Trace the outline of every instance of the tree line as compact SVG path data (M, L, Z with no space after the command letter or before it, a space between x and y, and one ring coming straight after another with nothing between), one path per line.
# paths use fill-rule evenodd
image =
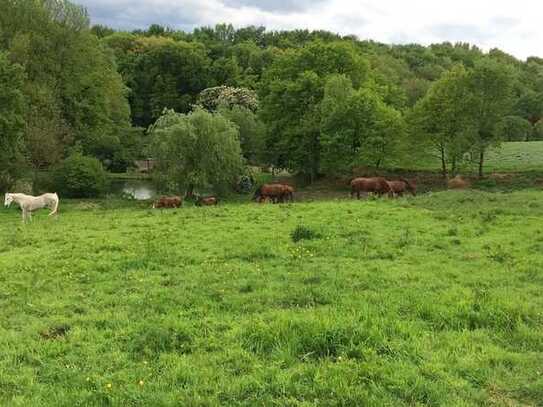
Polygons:
M92 26L85 9L66 0L5 0L0 18L0 138L3 166L0 179L4 187L26 171L51 169L75 153L97 158L109 171L125 171L135 159L151 156L173 163L172 151L183 151L182 165L163 166L162 178L199 180L203 183L226 183L210 160L192 159L201 167L189 166L187 154L215 153L216 161L232 166L224 174L242 171L244 164L268 165L293 171L313 180L322 175L349 175L353 168L393 166L425 156L436 156L444 175L457 173L467 162L483 174L486 151L504 141L543 140L543 59L535 57L522 61L497 49L486 52L470 44L390 45L322 31L268 31L263 27L235 28L228 24L197 28L190 33L152 24L147 30L119 31L103 26ZM208 140L197 148L196 137ZM223 135L210 135L214 128Z

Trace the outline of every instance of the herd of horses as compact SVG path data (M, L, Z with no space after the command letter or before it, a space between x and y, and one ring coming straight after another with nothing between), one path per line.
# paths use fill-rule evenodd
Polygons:
M183 198L179 196L163 196L156 200L153 204L152 208L158 209L161 208L180 208L183 204ZM195 206L214 206L218 204L218 198L214 196L207 196L203 197L195 194Z
M361 193L372 194L379 196L386 195L390 197L403 196L404 193L408 192L415 196L417 188L416 181L403 178L396 180L388 180L383 177L368 177L370 178L359 177L350 181L352 199L356 195L357 199L360 199ZM265 184L258 188L253 197L253 201L262 202L270 201L274 203L292 202L294 198L294 188L287 184L273 183L275 184Z
M390 181L383 177L361 178L354 178L350 183L351 189L351 198L356 194L357 198L360 199L361 192L372 193L381 196L386 195L390 197L403 196L404 193L409 192L415 197L417 186L415 180L408 180L404 178Z
M406 179L388 180L383 177L372 177L368 178L356 178L350 181L351 191L351 197L356 196L360 200L361 193L372 194L379 196L386 195L390 197L401 196L407 191L416 196L416 185L415 181ZM5 206L9 207L12 202L17 203L22 211L23 223L31 219L32 212L42 208L47 208L51 209L50 215L56 215L58 212L59 198L56 193L48 193L38 196L34 196L17 193L5 193ZM262 184L255 192L253 200L260 203L268 202L277 203L293 202L295 189L290 185L279 183ZM156 209L163 208L180 208L183 204L183 198L179 196L163 196L154 202L152 207ZM196 194L195 206L214 206L218 204L218 198L214 196L207 196L203 197Z

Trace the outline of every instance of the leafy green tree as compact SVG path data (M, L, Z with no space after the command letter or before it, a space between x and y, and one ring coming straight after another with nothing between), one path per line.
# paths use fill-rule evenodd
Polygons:
M533 125L539 121L543 116L543 92L538 92L531 89L525 89L523 94L519 97L516 103L515 110L519 115L523 117L527 120Z
M369 165L378 168L386 159L390 159L394 154L404 132L403 120L400 114L391 107L386 105L377 93L371 89L362 89L355 91L349 79L341 74L330 78L326 84L324 97L321 106L321 125L322 167L326 174L348 174L355 165Z
M329 76L335 74L343 74L350 79L356 89L369 79L369 67L367 61L361 57L352 44L339 42L325 43L321 41L314 41L299 49L288 49L278 56L263 76L260 89L261 115L268 129L267 146L271 155L270 160L273 165L301 172L313 180L320 174L321 164L320 116L321 110L320 105L324 95L324 86Z
M219 192L234 184L242 169L242 157L239 139L239 132L235 125L218 113L210 113L201 109L197 109L189 114L181 114L170 110L166 111L149 130L151 135L151 154L158 161L154 171L156 179L162 188L178 191L186 191L187 195L191 196L195 188L206 187L210 185Z
M455 176L463 154L469 151L476 136L477 128L470 110L471 96L468 85L468 74L463 66L456 66L450 71L445 73L442 78L433 84L426 95L414 107L409 119L411 144L414 150L428 149L432 155L440 159L442 173L445 178L450 171Z
M491 146L499 145L502 139L500 130L503 120L511 110L513 106L513 74L507 65L501 64L489 58L485 58L476 62L475 67L468 72L467 83L470 95L465 104L470 107L467 115L471 116L476 127L474 143L474 149L478 155L478 170L479 176L483 176L485 152Z
M164 108L168 108L185 113L189 111L197 96L207 86L209 79L209 68L210 62L205 49L201 44L181 41L175 41L169 38L161 38L151 37L144 41L138 40L138 45L141 49L140 54L136 62L132 91L132 97L133 121L135 125L146 127L159 117Z
M23 93L24 79L24 74L23 69L20 65L11 63L6 53L0 52L0 161L2 165L0 169L0 190L6 190L15 179L23 158L22 151L24 147L23 142L24 126L25 104L25 98Z
M118 132L129 125L129 108L126 97L126 89L117 71L111 53L103 49L98 39L90 30L88 16L85 9L66 0L51 0L29 1L8 0L2 4L0 16L0 47L8 49L12 60L23 66L26 73L24 91L30 107L27 111L25 133L25 141L28 147L30 162L37 167L45 167L62 158L73 144L78 143L88 152L92 149L91 143L100 135L107 137Z
M529 121L521 117L517 116L506 116L502 122L501 128L499 129L500 133L500 139L507 141L526 141L530 140L533 131L533 127Z
M239 131L240 145L244 157L249 163L258 164L265 160L265 136L266 130L264 125L256 113L249 109L243 106L237 105L227 106L229 105L221 105L218 110L221 115L236 125Z

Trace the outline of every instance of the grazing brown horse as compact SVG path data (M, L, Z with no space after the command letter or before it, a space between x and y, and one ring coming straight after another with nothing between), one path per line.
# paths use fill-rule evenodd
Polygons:
M416 190L417 186L415 181L410 181L402 178L402 179L395 181L387 181L391 190L391 195L394 196L399 195L397 196L402 196L406 191L410 192L414 196L416 196Z
M375 193L380 196L392 193L391 189L385 178L381 177L373 177L371 178L357 178L353 179L350 183L351 187L351 197L353 197L356 192L357 199L360 199L360 192L370 192Z
M256 190L254 195L252 199L259 202L263 202L267 199L270 199L273 203L289 201L293 201L294 188L289 185L276 183L274 184L265 184L261 186Z
M218 199L214 196L209 196L205 197L197 196L197 199L195 203L196 206L213 206L218 204Z
M289 202L287 201L293 202L294 200L294 193L295 191L293 187L285 184L285 187L284 192L281 198L280 197L281 202Z
M178 196L173 196L169 197L163 196L158 199L158 200L154 202L153 207L154 208L178 208L183 205L182 204L182 198Z

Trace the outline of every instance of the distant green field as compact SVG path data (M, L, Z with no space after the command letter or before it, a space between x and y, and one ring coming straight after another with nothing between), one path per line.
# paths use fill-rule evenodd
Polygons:
M500 148L489 150L486 160L485 167L485 171L490 172L513 172L536 171L543 171L543 141L534 141L532 142L511 142L503 143ZM424 159L417 159L410 161L404 161L396 165L403 168L413 170L440 170L440 164L437 159L429 158ZM471 165L465 164L463 170L464 173L477 172L477 162Z
M543 141L534 141L532 142L512 142L504 143L499 150L491 150L488 155L487 165L486 168L490 171L502 171L506 172L513 171L539 171L543 170Z
M334 201L283 205L227 204L214 208L187 207L172 211L152 211L146 203L84 202L63 203L57 221L39 213L32 224L22 227L17 210L0 210L0 405L14 406L392 406L543 406L543 192L527 191L504 194L447 191L402 200Z

